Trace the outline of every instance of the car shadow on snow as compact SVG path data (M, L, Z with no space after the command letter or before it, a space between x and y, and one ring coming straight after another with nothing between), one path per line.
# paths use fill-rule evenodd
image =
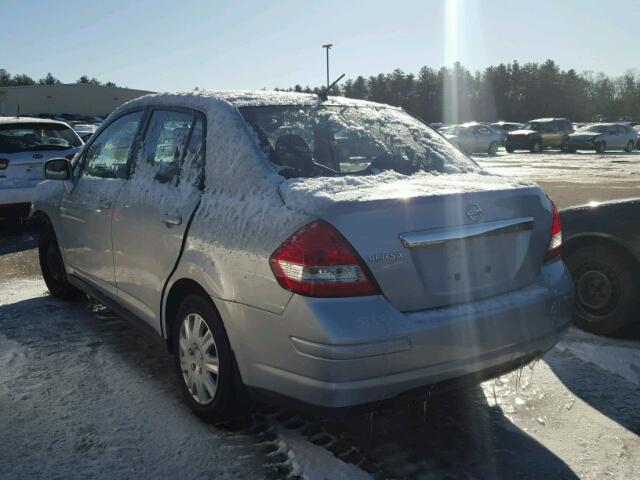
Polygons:
M340 420L323 420L324 430L345 444L344 451L359 451L380 467L384 478L436 478L528 479L549 478L572 479L577 478L570 468L557 456L508 420L499 407L489 405L480 387L435 397L427 402L426 416L420 402L418 406L380 410L373 415L359 414ZM109 356L124 360L134 376L131 381L151 382L174 400L180 397L171 360L162 341L144 333L100 305L87 301L68 303L44 295L0 307L0 332L45 356L52 352L102 349ZM309 426L318 419L299 414ZM191 415L185 405L183 415ZM349 454L339 457L349 462Z
M601 413L636 435L640 435L640 386L633 383L592 363L581 360L567 351L554 349L545 356L546 362L561 382L576 396ZM629 366L640 374L640 364Z
M455 479L479 478L486 479L531 479L548 478L571 479L578 478L566 463L532 437L509 421L498 406L490 406L480 386L435 396L427 402L401 408L394 408L375 413L372 418L367 416L358 416L339 423L328 423L328 429L339 432L378 465L390 478L432 478Z

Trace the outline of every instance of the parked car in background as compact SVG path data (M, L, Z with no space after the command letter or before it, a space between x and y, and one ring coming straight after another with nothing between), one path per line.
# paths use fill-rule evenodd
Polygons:
M94 134L98 127L92 124L90 124L80 121L71 121L67 122L73 129L81 138L85 142Z
M82 140L66 123L38 118L20 117L0 117L0 216L4 217L19 218L24 217L28 214L33 192L37 184L44 180L44 163L49 159L61 157L71 160L83 144Z
M44 170L50 180L39 185L33 204L33 220L41 225L39 252L43 277L52 295L74 299L83 290L129 318L141 321L167 340L184 397L194 412L211 421L228 417L246 395L283 395L320 407L344 407L386 400L401 394L466 375L475 381L503 373L539 356L554 345L570 321L573 285L560 255L561 231L558 211L537 185L489 174L420 120L394 107L354 100L284 92L198 92L144 96L118 108L82 150L72 168L64 159L48 161Z
M448 128L443 134L446 138L467 153L484 153L495 154L504 141L505 135L489 125L471 122Z
M596 123L585 125L574 133L570 134L567 146L567 151L574 152L579 149L582 150L594 150L599 153L609 150L623 150L630 153L635 147L638 141L638 131L628 125L621 123Z
M563 245L563 256L572 274L575 286L576 300L574 312L574 323L581 328L598 334L616 334L635 322L640 322L640 198L602 203L593 203L561 210L561 216L564 240Z
M519 130L523 127L523 123L511 122L500 121L489 124L494 128L504 134L506 140L506 135L510 132L515 130Z
M563 150L565 149L568 141L569 134L573 132L573 128L571 122L565 118L542 118L540 119L532 120L524 125L522 129L513 131L508 133L505 146L506 151L510 153L516 150L528 150L533 153L537 153L547 149L553 148Z

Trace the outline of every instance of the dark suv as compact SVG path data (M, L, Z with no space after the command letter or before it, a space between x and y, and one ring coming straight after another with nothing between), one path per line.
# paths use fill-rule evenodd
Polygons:
M506 151L510 153L516 150L528 150L533 153L541 152L542 150L550 148L566 149L569 134L574 132L571 122L565 118L544 118L529 121L522 129L513 131L508 133L505 145Z

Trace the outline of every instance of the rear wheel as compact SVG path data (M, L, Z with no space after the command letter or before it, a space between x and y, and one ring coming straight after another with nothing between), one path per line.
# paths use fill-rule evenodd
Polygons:
M615 250L605 245L594 245L581 248L573 252L565 259L573 277L575 286L575 294L574 323L580 328L594 333L609 335L617 333L633 321L638 308L637 300L640 293L637 278L628 260Z
M605 142L597 142L595 145L595 151L598 153L604 153L606 149L606 145Z
M506 152L511 153L513 153L515 149L510 145L506 145L505 148Z
M232 418L237 412L236 372L233 355L225 329L217 312L208 300L199 295L189 295L180 303L174 325L174 337L175 367L179 383L185 399L190 408L201 418L209 422L220 422Z
M626 152L632 152L634 148L634 143L633 141L629 141L626 146L625 149Z
M488 152L490 155L494 155L497 153L498 147L498 142L491 142L490 146L489 144Z
M530 152L533 153L538 153L542 152L543 148L543 145L541 140L535 140L532 144L530 148Z
M42 227L39 237L39 260L42 274L46 285L52 296L62 299L69 300L76 299L81 296L81 291L69 283L67 277L63 259L60 250L54 230L47 221Z

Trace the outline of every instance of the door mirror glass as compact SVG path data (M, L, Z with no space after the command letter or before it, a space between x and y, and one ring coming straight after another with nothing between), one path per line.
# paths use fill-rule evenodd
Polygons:
M71 176L70 162L64 158L59 158L50 160L45 163L45 178L51 180L69 180Z

